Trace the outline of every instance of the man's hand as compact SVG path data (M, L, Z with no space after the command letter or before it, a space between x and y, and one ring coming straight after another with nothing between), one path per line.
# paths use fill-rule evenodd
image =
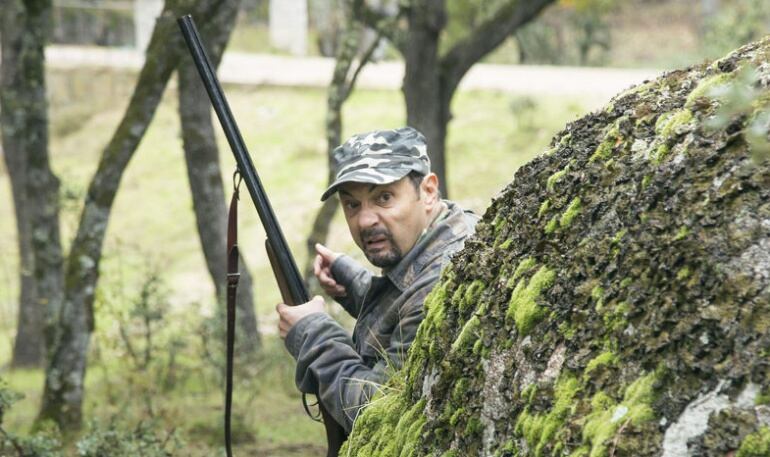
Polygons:
M333 252L321 244L316 242L315 247L317 254L314 263L314 273L318 280L323 290L329 295L333 297L343 297L347 294L345 287L337 283L333 277L331 271L331 265L341 254Z
M325 312L324 299L320 296L314 296L309 302L296 306L289 306L280 302L275 308L279 315L279 333L281 338L285 338L288 333L295 324L304 317L308 315L321 312Z

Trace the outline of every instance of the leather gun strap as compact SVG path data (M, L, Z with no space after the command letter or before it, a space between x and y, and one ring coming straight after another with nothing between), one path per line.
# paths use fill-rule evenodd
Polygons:
M226 344L226 380L225 403L225 445L227 457L232 457L231 442L231 416L233 385L233 367L235 332L236 304L236 295L239 278L238 265L239 256L237 242L237 216L238 186L235 185L228 216L227 239L227 314L226 319L227 323Z

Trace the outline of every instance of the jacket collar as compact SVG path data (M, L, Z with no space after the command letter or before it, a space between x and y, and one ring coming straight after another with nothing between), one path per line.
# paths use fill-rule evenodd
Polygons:
M410 251L406 254L396 266L383 271L384 276L388 277L399 290L403 291L409 287L425 266L432 262L435 258L445 254L445 247L472 229L469 227L460 234L453 234L453 229L459 225L466 225L464 219L465 215L463 210L456 204L447 200L442 200L448 207L437 218L428 229L426 233L422 234Z

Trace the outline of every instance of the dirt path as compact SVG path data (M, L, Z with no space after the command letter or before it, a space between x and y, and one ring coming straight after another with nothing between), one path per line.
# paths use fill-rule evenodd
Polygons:
M606 99L631 86L658 75L661 70L573 67L476 64L466 76L460 86L462 90L484 89L523 94L542 95L582 95ZM261 85L323 87L327 85L332 73L334 62L332 58L312 57L295 57L229 52L225 54L219 75L222 82L249 85ZM143 62L143 55L138 51L98 47L50 46L46 52L48 64L55 68L71 68L87 66L138 70ZM382 89L398 89L401 85L404 70L401 62L379 62L367 66L360 76L359 87Z

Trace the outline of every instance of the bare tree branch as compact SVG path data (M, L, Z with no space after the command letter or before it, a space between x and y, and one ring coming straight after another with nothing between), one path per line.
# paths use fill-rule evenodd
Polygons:
M472 30L467 37L455 44L441 59L441 66L445 71L444 80L448 91L452 93L463 77L472 66L497 47L519 27L527 23L535 17L546 7L555 1L553 0L510 0L499 7L497 11L487 20Z
M407 45L406 40L406 31L400 23L404 10L400 6L398 13L394 16L388 14L384 12L375 10L364 0L353 0L352 5L352 9L354 18L387 39L403 54Z
M341 92L341 98L343 103L347 99L355 86L357 80L365 65L369 62L380 43L383 35L377 30L377 35L369 48L364 53L358 61L358 64L351 76L344 85Z

